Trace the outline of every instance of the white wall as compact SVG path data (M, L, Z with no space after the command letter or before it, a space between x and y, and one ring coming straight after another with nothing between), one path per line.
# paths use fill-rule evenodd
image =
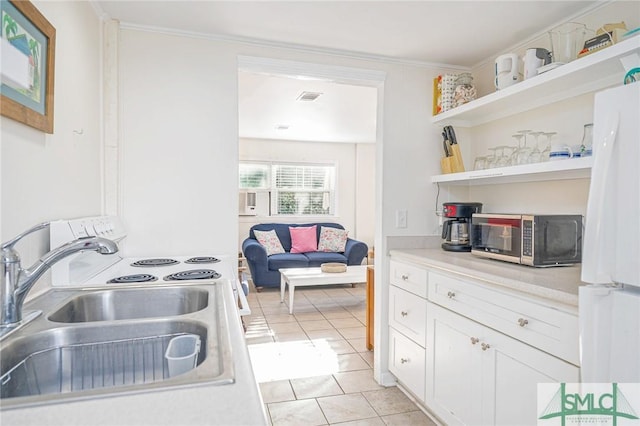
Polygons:
M356 144L355 201L355 238L366 243L370 249L375 245L375 209L376 205L375 182L376 172L375 168L376 150L375 144Z
M272 222L292 223L331 222L341 223L349 232L350 237L363 241L369 246L373 246L375 229L374 216L374 198L375 144L333 143L251 139L240 139L239 148L239 161L272 161L334 164L336 168L336 215L329 217L322 216L290 218L286 217L268 216L268 211L259 211L257 216L239 216L239 246L247 237L251 226L257 223ZM268 204L268 197L259 197L264 204Z
M0 118L1 136L1 240L5 241L37 223L56 219L101 214L101 126L100 122L101 64L101 24L88 2L58 2L34 1L34 4L56 29L54 101L54 134L47 134L4 117ZM17 248L27 266L48 249L48 232L42 231L18 243ZM49 276L45 276L40 282L46 283ZM82 131L80 136L73 130Z
M121 164L121 214L129 230L125 251L127 255L182 255L235 254L237 237L237 177L238 173L237 88L236 50L225 45L200 39L173 36L147 32L123 30L120 34L120 146L122 151Z

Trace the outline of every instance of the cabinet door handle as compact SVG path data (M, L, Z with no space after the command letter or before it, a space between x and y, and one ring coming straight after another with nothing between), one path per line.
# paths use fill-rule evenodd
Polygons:
M406 274L402 274L401 277L401 279L405 281L409 279L409 276Z
M481 346L482 350L485 351L490 348L490 345L486 343L482 343Z
M456 296L455 292L450 291L448 292L447 293L447 297L451 299L452 299Z
M406 317L408 314L409 313L405 311L401 311L401 315L402 317Z
M404 364L409 362L409 359L403 358L400 359L401 364Z
M519 318L518 321L519 325L522 327L526 326L528 324L528 320L523 318Z
M480 339L475 337L471 337L470 340L471 340L471 344L473 345L477 344L480 340Z

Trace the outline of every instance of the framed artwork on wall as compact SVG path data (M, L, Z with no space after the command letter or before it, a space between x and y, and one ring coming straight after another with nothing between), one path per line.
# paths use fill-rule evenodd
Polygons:
M2 55L2 74L0 114L47 133L53 133L54 113L54 75L56 30L31 2L26 0L13 1L0 0Z

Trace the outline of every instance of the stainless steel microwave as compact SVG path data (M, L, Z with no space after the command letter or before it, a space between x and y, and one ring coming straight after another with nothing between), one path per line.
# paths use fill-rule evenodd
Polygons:
M539 215L479 213L472 216L471 236L472 254L479 256L510 262L539 267L569 265L581 262L582 246L582 215Z

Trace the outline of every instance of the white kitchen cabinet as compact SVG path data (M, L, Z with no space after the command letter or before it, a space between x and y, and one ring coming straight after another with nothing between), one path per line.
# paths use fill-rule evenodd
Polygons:
M574 383L579 382L579 368L544 352L498 332L491 331L487 333L486 341L480 342L481 348L483 343L489 346L483 355L483 369L486 373L483 377L482 394L488 396L488 401L482 405L482 423L508 426L530 424L536 424L538 415L537 408L537 383Z
M426 312L426 300L392 285L389 289L389 325L409 337L419 345L425 348Z
M559 382L578 382L579 372L577 367L465 317L429 302L427 310L427 347L433 349L427 351L426 405L447 424L520 425L537 423L537 409L536 400L538 383Z
M390 264L389 309L389 369L403 386L415 396L420 402L424 403L425 393L425 365L426 356L425 343L426 339L427 279L427 271L423 268L392 260Z
M389 333L389 370L395 375L399 382L409 390L420 402L424 402L425 398L425 362L426 355L425 348L419 345L390 326Z
M449 312L429 302L428 310L435 309L427 314L427 333L429 337L427 343L430 349L427 354L426 382L427 386L425 398L426 405L447 424L451 425L460 424L475 424L481 419L482 403L482 369L478 341L470 339L478 339L481 334L481 327L475 323L460 316Z
M477 320L483 324L576 365L579 365L578 319L577 310L565 310L545 305L528 297L502 291L482 285L480 282L460 279L454 276L430 271L429 276L428 300L464 316Z
M427 257L423 262L400 256L392 255L390 263L389 318L389 368L402 386L413 394L419 402L448 425L525 425L537 423L537 383L579 382L579 372L577 307L492 283L486 275L477 278L467 270L456 273L454 263L446 269L436 261L431 267ZM500 275L495 275L496 284L502 279Z
M392 260L390 263L390 281L392 285L396 286L423 298L426 298L427 294L427 271L423 268L403 262Z

